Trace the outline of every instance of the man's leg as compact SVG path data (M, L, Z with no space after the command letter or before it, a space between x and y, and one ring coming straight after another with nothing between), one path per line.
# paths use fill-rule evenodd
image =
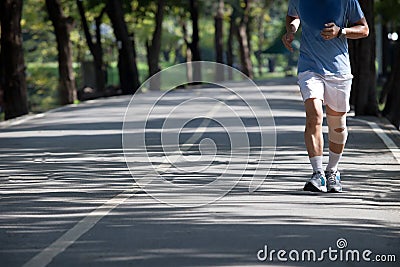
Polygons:
M342 188L340 174L338 170L338 165L342 155L348 135L347 131L346 120L346 112L338 112L327 106L326 113L327 111L327 119L329 131L329 161L326 170L327 187L327 191L332 192L341 192Z
M337 171L339 162L343 153L348 134L346 124L346 112L338 112L327 106L326 109L328 126L329 130L329 160L327 168L326 167L327 171Z
M325 83L322 76L312 72L303 72L299 74L299 82L300 90L304 102L306 114L306 122L304 136L305 143L311 165L313 169L313 173L310 180L305 184L303 189L306 191L327 192L326 179L322 164L323 152L323 146L324 144L322 132L323 112L322 106L324 97Z
M309 156L310 162L313 168L313 174L310 180L305 184L304 189L306 191L327 192L327 185L325 176L322 165L323 151L323 142L322 127L323 117L322 100L315 98L310 98L305 101L306 119L306 127L304 135L307 151Z
M304 136L306 146L309 158L313 168L313 171L323 173L322 161L323 151L323 144L324 144L322 132L323 112L322 104L322 100L314 98L312 98L305 101L306 119L306 124Z

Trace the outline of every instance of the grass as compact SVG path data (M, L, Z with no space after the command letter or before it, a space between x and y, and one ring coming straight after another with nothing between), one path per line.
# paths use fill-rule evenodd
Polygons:
M257 80L268 80L282 78L286 77L286 73L282 71L278 71L280 72L275 72L269 73L271 72L266 72L262 73L262 76L258 75L254 78Z

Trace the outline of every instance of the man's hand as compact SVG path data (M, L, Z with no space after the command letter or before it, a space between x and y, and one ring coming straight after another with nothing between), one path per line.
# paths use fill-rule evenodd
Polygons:
M299 17L294 17L286 15L286 30L287 30L286 34L283 35L282 40L283 43L287 49L291 52L295 51L294 50L292 46L292 42L295 40L294 35L297 31L300 25L300 21Z
M337 37L339 33L340 29L340 27L336 26L335 23L331 22L324 25L325 27L321 32L321 36L326 40L331 40Z
M294 33L292 32L287 32L287 33L283 35L282 40L283 43L287 49L291 52L295 51L294 50L292 46L292 42L293 42L295 38L294 37Z

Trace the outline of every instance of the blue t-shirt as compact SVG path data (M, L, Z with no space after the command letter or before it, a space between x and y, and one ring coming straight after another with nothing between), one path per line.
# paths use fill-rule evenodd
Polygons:
M302 31L300 53L298 64L298 72L311 71L323 75L350 74L351 70L349 57L347 40L345 37L335 38L331 40L324 40L321 35L321 32L324 28L326 23L334 22L338 26L345 28L349 24L353 24L363 18L364 15L357 0L289 0L288 16L299 17L302 25Z

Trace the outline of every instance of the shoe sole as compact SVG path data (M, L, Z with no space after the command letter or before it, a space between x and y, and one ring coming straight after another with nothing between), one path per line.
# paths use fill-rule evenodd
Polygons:
M341 190L337 190L333 188L329 190L328 189L328 193L340 193L343 191Z
M306 184L303 189L304 191L315 192L320 192L324 193L324 191L320 190L311 183L310 182L306 183Z

